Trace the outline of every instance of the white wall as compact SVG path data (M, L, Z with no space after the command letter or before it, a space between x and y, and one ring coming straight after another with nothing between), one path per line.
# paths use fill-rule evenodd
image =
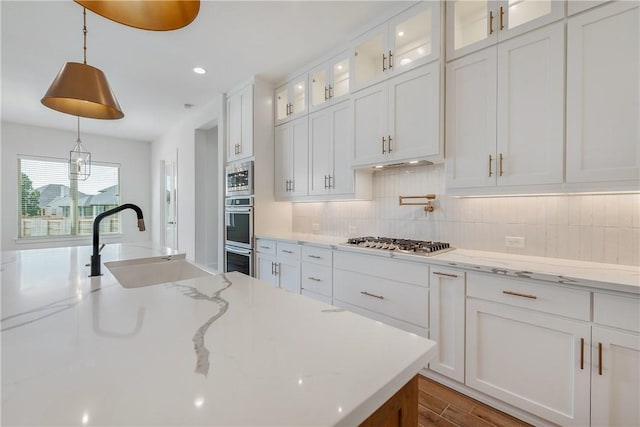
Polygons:
M217 206L219 194L218 189L219 166L218 151L218 128L215 126L210 129L195 130L195 171L198 177L195 181L196 207L195 217L197 233L195 233L195 259L197 263L215 269L219 269L218 262L218 251L220 243L218 235L218 223L221 213Z
M26 241L16 242L18 227L18 187L17 158L18 154L60 158L66 159L77 138L77 133L2 121L1 134L1 164L0 168L2 200L1 209L1 250L26 249L48 247L83 245L91 244L91 237L73 238L35 243ZM151 218L151 199L150 195L151 181L150 157L151 147L149 142L113 138L82 133L81 127L81 138L87 150L91 153L93 162L108 162L120 164L121 203L133 203L139 205L144 214L147 232L139 232L134 213L123 212L122 237L108 237L105 242L125 242L150 241L155 222Z
M186 252L188 259L195 261L196 205L196 179L200 179L196 174L195 130L200 129L206 124L218 120L218 141L223 141L224 129L223 123L224 97L220 95L207 104L198 108L194 108L183 121L176 124L164 135L152 143L151 167L152 173L151 201L152 205L152 219L154 223L161 224L160 211L161 196L160 161L167 159L174 159L177 151L177 196L178 250ZM153 230L152 238L155 243L160 243L162 227L157 227ZM219 200L218 212L222 212L222 201ZM218 144L220 150L222 150L222 144ZM222 158L220 151L218 158Z
M632 265L640 265L640 194L575 195L523 197L454 198L446 196L444 170L442 165L385 170L374 173L374 195L372 201L350 202L293 203L293 232L312 233L312 224L319 224L321 234L341 236L367 235L444 241L461 248ZM426 213L420 206L399 206L398 196L424 195L428 193L437 193L434 213ZM521 249L505 248L505 236L525 237L525 247ZM355 232L349 233L349 226L356 227Z

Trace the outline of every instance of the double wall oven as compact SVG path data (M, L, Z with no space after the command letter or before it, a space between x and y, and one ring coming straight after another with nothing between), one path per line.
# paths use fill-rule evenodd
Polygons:
M239 163L227 166L226 170L225 227L225 272L238 271L253 276L254 240L254 233L253 226L254 222L253 187L253 161Z

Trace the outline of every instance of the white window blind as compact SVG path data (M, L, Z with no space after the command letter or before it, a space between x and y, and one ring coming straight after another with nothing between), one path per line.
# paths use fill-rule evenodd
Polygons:
M70 181L68 174L68 160L64 159L18 156L19 238L84 235L92 234L93 219L99 214L120 204L119 164L92 163L90 177L84 181ZM113 234L121 232L120 213L101 220L100 234ZM72 215L74 205L76 214Z

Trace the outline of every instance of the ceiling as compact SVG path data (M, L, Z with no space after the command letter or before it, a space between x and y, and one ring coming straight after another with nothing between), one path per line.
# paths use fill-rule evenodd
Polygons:
M87 11L87 63L101 69L106 75L125 114L122 120L81 119L81 132L148 141L156 139L190 112L183 104L194 104L191 112L255 74L276 82L330 51L345 45L354 32L381 15L400 10L412 2L384 1L203 1L197 19L185 28L167 32L144 31L118 24ZM76 130L76 117L45 108L39 101L65 62L82 62L82 7L71 0L59 1L2 1L0 5L1 23L1 70L2 120L59 129ZM204 75L197 75L191 70L196 66L204 67L208 72Z

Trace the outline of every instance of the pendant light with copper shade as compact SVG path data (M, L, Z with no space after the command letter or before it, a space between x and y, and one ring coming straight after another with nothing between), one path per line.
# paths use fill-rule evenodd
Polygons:
M144 30L165 31L178 29L188 25L196 18L200 8L200 1L188 0L121 0L117 1L111 0L74 0L79 4L97 14L121 24Z
M41 101L43 105L55 110L80 117L99 119L121 119L124 114L103 72L97 68L91 66L86 63L86 37L87 33L86 20L86 9L83 9L84 63L68 62L61 69Z

